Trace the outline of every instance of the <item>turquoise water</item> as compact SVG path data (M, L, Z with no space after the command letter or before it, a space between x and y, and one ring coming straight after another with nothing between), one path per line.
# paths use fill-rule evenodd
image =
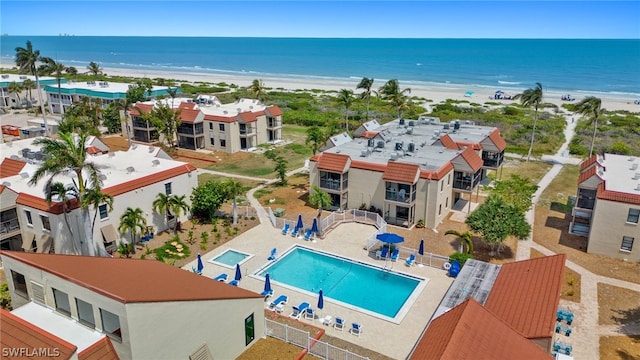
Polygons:
M394 318L421 281L417 279L354 262L349 260L316 252L301 247L297 247L257 274L263 276L269 273L271 281L282 283L314 293L318 293L322 289L325 298L329 298L389 317Z
M211 261L224 264L231 267L235 267L236 264L240 263L251 255L243 253L230 249L228 249L223 253L212 259Z
M404 86L438 84L456 84L508 89L530 88L540 81L547 90L568 91L575 94L584 91L615 95L640 96L640 40L536 39L410 39L250 38L165 37L3 36L0 42L0 52L3 62L13 61L16 46L25 46L26 40L31 40L35 49L40 50L42 56L52 57L67 65L76 66L81 72L90 61L97 61L101 66L131 69L219 73L235 75L293 77L327 79L360 79L365 76L376 80L375 87L390 79L399 79Z

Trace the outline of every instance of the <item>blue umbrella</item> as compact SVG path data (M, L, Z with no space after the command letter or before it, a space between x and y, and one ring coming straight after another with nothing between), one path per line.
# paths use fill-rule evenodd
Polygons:
M377 239L385 243L393 244L403 242L404 238L396 234L390 233L381 233L376 236Z
M302 229L304 227L302 219L302 215L300 214L298 217L297 223L296 224L295 229L298 230Z
M312 233L316 233L316 234L318 233L318 229L317 218L314 218L313 221L312 225L311 230Z
M197 271L198 273L202 273L204 266L201 258L201 254L198 254L197 257Z
M319 290L319 296L317 305L318 309L322 310L323 308L323 291L321 290Z
M236 264L236 268L234 280L235 279L236 281L240 281L242 277L240 266L239 264Z
M272 291L270 282L270 278L269 274L266 274L265 276L265 280L264 293L268 293Z
M419 244L418 254L420 255L424 255L424 239L421 239L420 246Z

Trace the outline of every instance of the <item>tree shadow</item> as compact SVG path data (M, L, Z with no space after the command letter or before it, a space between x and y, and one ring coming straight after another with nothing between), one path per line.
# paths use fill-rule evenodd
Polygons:
M614 314L610 317L616 324L620 325L620 328L623 333L632 333L640 329L640 305L639 307L628 309L612 309Z
M616 349L616 353L619 359L624 360L640 360L640 356L638 356L631 354L627 351L623 349Z
M565 246L581 251L586 252L587 246L587 238L571 234L568 231L570 226L571 218L569 214L566 214L562 217L552 216L548 216L545 222L545 226L551 228L556 229L561 231L560 237L558 243L561 245Z

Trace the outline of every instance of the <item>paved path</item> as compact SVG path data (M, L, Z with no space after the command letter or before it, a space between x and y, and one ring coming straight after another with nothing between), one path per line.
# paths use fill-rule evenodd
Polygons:
M598 282L629 289L640 292L640 284L619 280L598 275L571 261L567 260L565 265L581 275L581 303L561 300L561 306L570 309L576 315L576 319L572 326L573 334L568 338L559 335L561 341L573 344L573 356L577 359L597 359L599 355L599 337L604 336L627 335L640 335L640 323L633 323L622 326L598 325ZM554 156L542 156L540 160L554 163L552 167L538 183L539 188L534 194L532 199L533 205L538 202L542 193L559 173L564 164L579 164L579 160L568 156L568 146L575 132L578 117L574 115L565 115L567 123L565 130L565 142ZM528 239L519 242L516 254L516 260L530 259L530 249L534 249L546 255L554 255L555 253L538 243L534 242L531 235ZM535 206L525 214L526 218L533 228L535 215ZM519 154L509 154L509 156L523 158Z

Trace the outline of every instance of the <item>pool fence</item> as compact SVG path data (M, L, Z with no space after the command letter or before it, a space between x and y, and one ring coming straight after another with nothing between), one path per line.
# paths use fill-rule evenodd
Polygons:
M321 220L319 226L324 235L340 224L350 222L355 222L372 225L376 227L377 231L366 240L365 249L369 252L376 251L376 248L380 243L376 236L387 231L387 224L384 219L378 213L355 209L332 212ZM416 257L415 263L421 265L439 268L444 268L445 264L450 262L449 257L430 253L426 253L420 256L417 249L398 246L399 250L399 260L403 260L408 258L413 253ZM297 220L289 220L275 216L271 208L267 207L267 211L273 226L278 229L283 229L288 223L290 231L294 228ZM303 222L307 228L310 228L314 218L304 219L303 217Z
M308 353L320 358L328 360L368 360L369 358L351 352L346 349L339 348L326 342L321 341L312 337L308 331L301 330L273 320L265 319L265 331L267 336L273 337L300 347L307 350Z

